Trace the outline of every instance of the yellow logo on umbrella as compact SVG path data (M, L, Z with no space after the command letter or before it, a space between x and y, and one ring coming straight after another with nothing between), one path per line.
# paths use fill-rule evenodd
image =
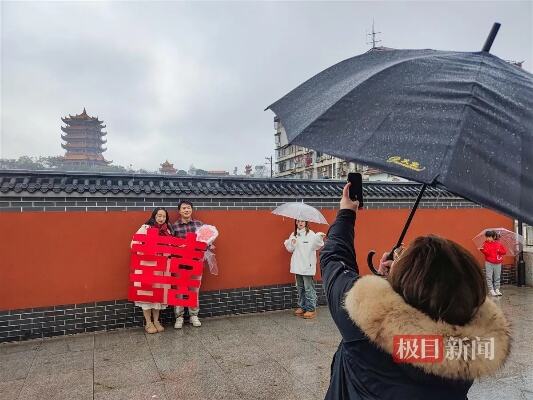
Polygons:
M398 156L391 156L387 161L387 162L399 165L406 168L419 172L425 170L425 167L421 167L419 163L419 162L414 161Z

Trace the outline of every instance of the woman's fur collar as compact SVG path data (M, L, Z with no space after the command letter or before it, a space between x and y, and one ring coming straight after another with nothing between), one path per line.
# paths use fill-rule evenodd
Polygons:
M510 333L509 326L500 308L491 300L487 298L473 319L468 324L463 326L451 325L442 321L436 322L427 315L407 304L400 295L396 293L385 279L375 276L366 276L359 279L347 294L345 301L345 307L350 317L372 342L389 354L393 354L393 335L441 335L446 338L452 336L456 338L494 338L494 357L491 361L480 355L473 360L469 359L449 360L445 356L443 362L429 363L413 363L418 367L431 374L452 379L474 379L495 373L504 363L510 351Z

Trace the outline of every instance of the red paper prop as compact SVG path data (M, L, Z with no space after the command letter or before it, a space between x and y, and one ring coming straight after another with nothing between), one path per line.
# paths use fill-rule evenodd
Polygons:
M175 306L194 307L198 306L198 292L201 281L203 269L203 259L207 244L197 241L194 233L188 233L185 239L168 236L159 236L157 228L149 228L145 234L134 234L133 239L129 280L128 299L132 301L159 303Z

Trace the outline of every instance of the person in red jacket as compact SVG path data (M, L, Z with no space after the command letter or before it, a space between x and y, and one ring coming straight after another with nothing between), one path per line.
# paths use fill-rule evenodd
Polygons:
M497 232L489 230L485 232L486 239L480 251L485 255L485 269L486 277L489 293L493 296L503 296L499 289L500 289L500 280L503 257L507 252L507 249L498 240L499 238Z

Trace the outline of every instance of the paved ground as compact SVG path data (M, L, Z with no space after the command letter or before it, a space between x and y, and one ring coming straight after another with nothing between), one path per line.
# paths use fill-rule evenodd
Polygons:
M321 308L317 319L310 321L296 318L288 311L209 319L204 320L204 326L197 328L187 325L180 332L170 328L158 335L146 335L140 328L105 333L85 334L45 340L0 345L0 399L126 399L130 400L143 399L322 399L328 386L330 361L339 341L339 337L326 309ZM514 325L514 343L512 355L505 368L494 378L476 382L469 395L470 400L533 399L533 300L533 290L504 287L505 296L499 301Z

